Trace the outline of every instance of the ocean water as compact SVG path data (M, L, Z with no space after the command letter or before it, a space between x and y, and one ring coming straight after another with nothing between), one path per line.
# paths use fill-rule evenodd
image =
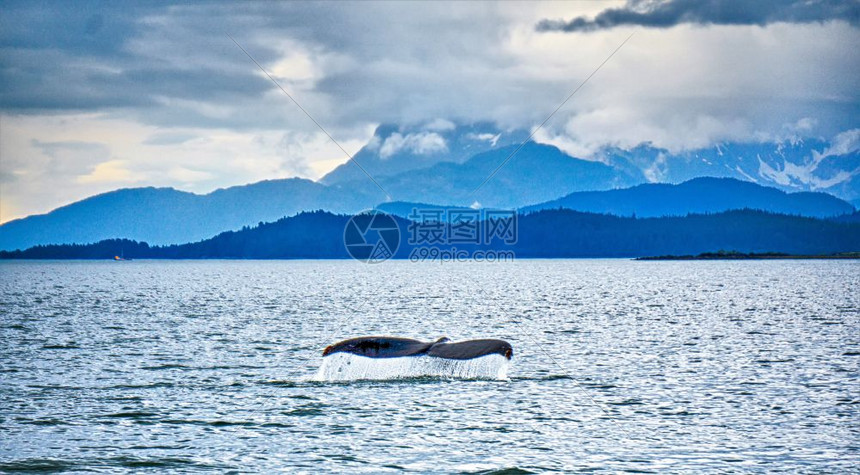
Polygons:
M370 266L353 261L0 262L0 471L89 471L340 472L463 472L467 473L779 471L860 472L860 261L637 262L626 260L525 260L512 263L432 263L388 262ZM315 381L326 345L349 337L378 334L434 339L503 338L512 343L515 355L504 379L407 378L378 381Z

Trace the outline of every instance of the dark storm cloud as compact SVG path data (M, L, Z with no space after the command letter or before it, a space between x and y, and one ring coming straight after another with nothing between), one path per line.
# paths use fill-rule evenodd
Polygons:
M37 113L56 111L89 111L128 107L152 107L171 97L188 101L226 100L236 96L261 95L272 87L249 66L234 45L228 43L224 18L202 17L189 22L194 27L170 31L161 19L182 18L183 11L158 2L129 3L91 2L22 2L5 5L0 20L0 109L14 112ZM277 52L260 45L254 52L262 62L277 57ZM225 67L224 63L232 63L234 67ZM216 13L226 13L216 8Z
M153 10L154 6L142 6L129 2L120 6L116 3L84 1L78 2L64 2L14 1L4 3L3 11L0 15L0 44L5 48L20 48L46 50L61 50L97 56L113 56L119 54L124 40L134 34L136 18Z
M157 2L131 3L22 2L5 4L0 19L0 110L28 114L63 112L113 112L146 123L162 126L253 128L280 128L310 124L286 97L275 99L273 85L225 35L230 34L269 70L294 53L311 59L317 74L305 83L281 78L280 83L320 120L335 127L376 121L399 120L404 117L376 117L401 110L422 120L427 112L447 115L445 98L456 93L455 75L467 70L486 77L487 69L514 67L483 47L482 42L499 40L503 26L493 19L473 25L475 6L465 6L465 13L427 4L389 3L213 3L178 5ZM408 96L414 110L404 110L398 99ZM438 34L455 30L457 35Z
M213 1L194 4L103 2L6 2L0 10L0 111L37 116L69 112L99 112L107 116L162 127L317 131L314 126L225 35L234 36L319 121L338 137L338 128L350 134L372 123L422 123L437 117L463 121L489 120L520 128L539 121L570 89L574 78L586 75L608 52L599 35L584 37L567 58L541 50L545 36L533 33L513 34L519 22L528 29L537 17L522 19L522 5L461 3L456 6L406 2L232 3ZM771 95L772 79L749 80L775 70L791 72L778 100L794 104L798 97L856 104L856 53L824 36L820 43L810 31L798 31L789 37L771 31L785 46L784 54L759 55L761 43L725 58L720 52L739 47L730 37L696 39L696 46L711 63L696 64L692 70L733 76L718 85L721 100L742 110L750 94ZM856 23L856 3L784 3L777 9L772 2L697 2L681 0L667 3L633 2L625 8L598 13L598 20L580 20L596 28L639 18L664 27L677 21L751 23L791 17L795 21L817 21L840 14ZM636 86L627 79L651 70L622 53L601 74L601 85L577 97L576 105L594 109L614 99L613 92L662 90L666 78L662 72ZM698 79L670 92L690 98L692 108L703 87ZM673 55L674 40L646 53L657 60ZM835 22L824 35L853 35L857 29ZM680 44L693 40L681 32L666 33ZM834 104L821 101L821 125ZM625 63L631 74L611 74L611 68ZM827 95L809 93L808 83ZM753 77L732 71L755 71ZM635 40L624 51L637 48ZM576 38L554 38L560 42Z
M563 31L567 32L592 31L626 25L632 25L661 28L671 27L682 23L730 25L763 25L776 22L801 23L824 22L834 20L842 20L856 26L860 23L860 2L852 0L670 0L657 2L642 0L628 0L627 6L604 10L591 19L584 17L577 17L571 20L542 20L536 27L538 31Z

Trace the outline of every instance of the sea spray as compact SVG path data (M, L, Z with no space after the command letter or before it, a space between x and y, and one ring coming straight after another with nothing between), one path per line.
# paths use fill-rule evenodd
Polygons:
M425 377L468 379L487 379L502 380L506 379L510 361L501 355L495 354L464 360L448 359L429 356L413 356L389 358L371 358L345 353L335 353L323 358L323 362L317 373L312 379L316 381L386 380Z

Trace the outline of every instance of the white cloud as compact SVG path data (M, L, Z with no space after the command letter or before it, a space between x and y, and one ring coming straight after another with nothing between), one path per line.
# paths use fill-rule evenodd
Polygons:
M432 131L442 132L455 129L456 125L452 122L448 120L438 118L425 125L424 129Z
M860 149L860 128L857 128L840 133L835 136L831 143L831 147L822 154L822 157L834 155L843 155L852 153Z
M658 155L656 159L651 166L642 171L648 181L653 183L662 181L665 175L666 158L665 154L661 152Z
M382 143L380 137L373 135L368 141L364 147L365 147L369 150L373 151L378 150Z
M448 150L446 142L444 138L435 132L421 132L404 135L398 133L394 133L387 137L380 147L379 154L381 158L385 159L401 151L407 151L419 155L428 155L436 153L444 152Z
M555 145L570 155L580 158L591 159L597 151L608 145L628 149L646 143L675 152L706 147L719 142L737 140L747 140L751 138L748 121L738 118L719 118L706 115L698 115L691 111L679 111L676 115L668 111L650 114L643 110L621 106L603 108L572 116L561 128L551 127L539 130L535 137L537 141Z
M485 141L489 143L493 147L495 147L497 142L501 136L501 133L497 134L487 133L483 133L477 134L473 133L469 133L465 137L474 140Z
M818 122L815 118L805 117L798 120L794 125L794 130L801 132L810 132L814 129Z
M195 170L181 166L177 166L168 170L167 175L170 178L186 185L192 184L196 182L207 181L211 180L216 177L213 173L199 170Z
M100 163L94 167L90 173L76 177L77 182L83 184L90 184L109 183L114 185L119 184L123 184L138 183L144 181L145 177L136 175L128 169L128 162L124 160L117 160L115 159Z

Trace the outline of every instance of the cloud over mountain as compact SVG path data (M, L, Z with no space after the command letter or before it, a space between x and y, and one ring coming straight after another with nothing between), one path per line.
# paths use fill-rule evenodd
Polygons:
M852 1L828 0L763 0L757 1L735 0L668 0L662 1L640 0L629 0L625 6L618 8L609 8L590 18L583 16L576 17L571 20L543 20L537 24L537 31L562 31L569 32L592 31L620 26L641 26L657 28L666 28L685 23L708 25L764 25L777 22L796 23L808 23L841 20L856 26L860 21L860 3Z
M379 2L307 3L203 2L198 4L74 2L44 3L10 0L0 10L0 152L2 156L0 221L46 211L65 203L124 186L168 186L199 193L243 183L295 176L317 180L346 162L346 156L228 39L228 32L351 154L365 146L380 123L406 127L385 146L385 154L409 153L418 162L458 150L447 136L453 124L491 123L501 130L528 130L538 124L630 33L623 27L567 34L537 31L534 25L544 18L595 18L609 8L626 8L622 2L455 4ZM556 144L581 157L607 146L631 148L644 141L674 151L704 147L726 141L778 141L786 131L786 125L809 119L802 136L828 139L859 126L860 56L852 45L860 41L860 28L852 27L851 2L844 21L785 22L701 28L685 20L675 28L649 28L639 32L545 127L538 139ZM86 143L91 150L65 148L61 151L38 145L52 143ZM770 2L749 2L744 8L766 10L764 18L772 18ZM823 2L817 11L833 12L840 4ZM645 2L634 9L670 8ZM483 131L481 140L491 143L495 136ZM669 2L675 10L689 3ZM684 12L681 19L702 17Z

